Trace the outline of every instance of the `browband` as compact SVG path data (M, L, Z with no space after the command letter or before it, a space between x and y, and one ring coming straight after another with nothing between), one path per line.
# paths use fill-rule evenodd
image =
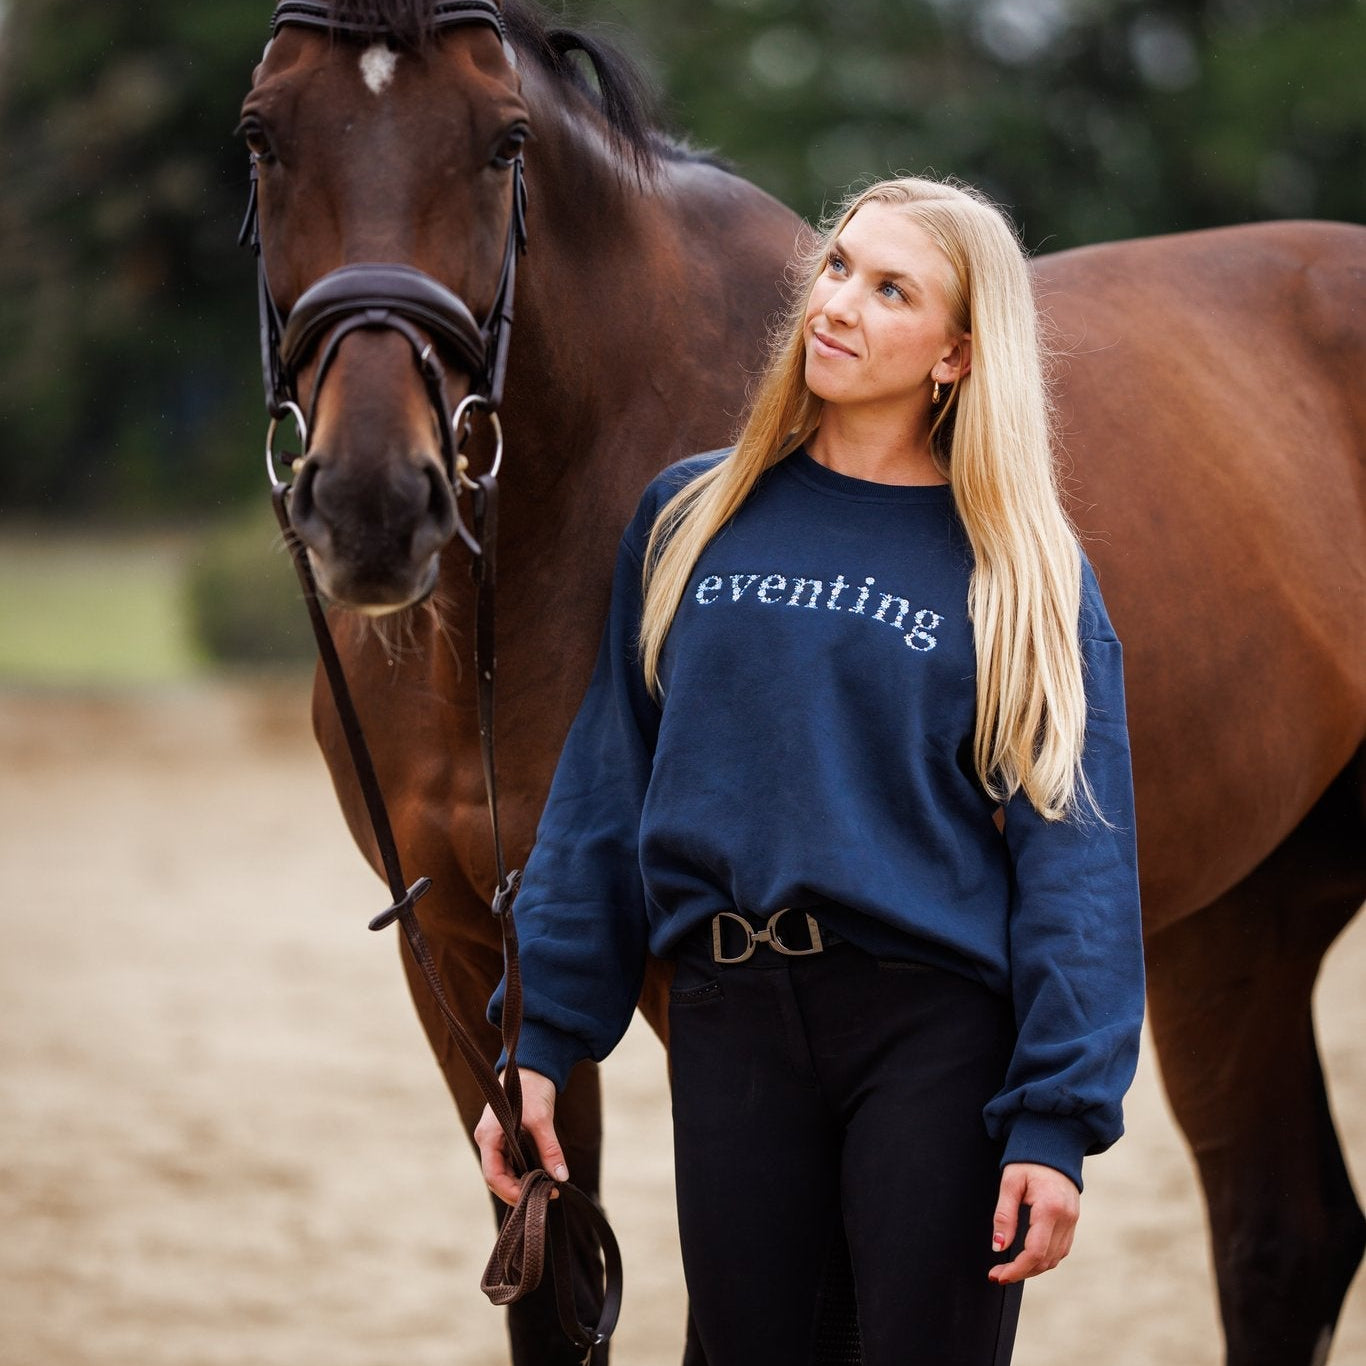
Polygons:
M383 25L350 20L342 21L335 17L333 6L320 0L281 0L273 14L271 28L272 37L283 27L289 25L324 29L331 32L362 37L384 37L386 32ZM493 0L439 0L433 9L430 24L433 32L459 25L482 23L494 28L502 38L507 39L500 5Z

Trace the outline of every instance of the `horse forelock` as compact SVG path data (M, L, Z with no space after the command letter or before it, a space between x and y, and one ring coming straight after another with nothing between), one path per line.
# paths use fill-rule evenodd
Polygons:
M431 36L435 0L332 0L333 11L338 21L357 25L388 37L401 47L419 49Z

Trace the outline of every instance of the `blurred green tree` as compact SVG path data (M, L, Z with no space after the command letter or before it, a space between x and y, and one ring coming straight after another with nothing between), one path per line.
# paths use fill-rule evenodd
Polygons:
M733 160L741 171L809 216L850 183L902 170L960 175L1013 207L1032 246L1054 249L1091 241L1281 216L1366 218L1366 7L1360 0L688 0L597 0L592 11L616 26L656 72L675 125Z
M561 23L590 21L636 54L657 77L669 123L808 216L853 182L901 170L955 174L980 185L1012 209L1035 250L1268 217L1303 216L1366 220L1366 0L578 0L546 2ZM165 0L8 0L0 37L0 505L53 511L206 509L255 487L261 417L250 262L233 244L246 190L246 160L231 136L235 112L264 39L271 0L172 5Z
M95 6L74 0L9 0L0 35L0 161L5 189L0 220L0 505L54 512L144 512L157 506L205 506L245 487L244 435L258 399L250 368L254 323L249 271L234 247L235 227L245 201L246 161L232 137L236 107L262 45L264 7L256 0L217 0L212 4L109 0Z

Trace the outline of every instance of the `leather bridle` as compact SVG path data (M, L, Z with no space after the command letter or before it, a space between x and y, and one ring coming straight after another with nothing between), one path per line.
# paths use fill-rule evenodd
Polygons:
M513 314L517 261L527 244L524 160L520 152L511 159L511 203L504 251L493 302L481 324L463 299L438 280L410 265L388 262L347 264L322 276L305 290L285 317L281 314L268 280L260 232L257 158L252 157L248 205L238 240L256 255L260 343L266 406L272 422L267 441L267 467L273 484L276 479L275 430L280 420L291 416L305 457L322 384L344 338L357 329L395 330L408 341L436 416L444 466L454 492L468 486L460 453L467 431L465 419L473 407L488 413L501 451L501 428L497 421L505 380ZM314 0L281 0L273 14L271 36L288 26L319 29L335 35L381 39L384 33L360 23L334 19L330 5ZM431 19L432 32L479 24L493 29L511 53L500 5L493 0L438 0ZM469 396L455 411L447 398L442 351L471 377ZM298 390L298 372L321 345L310 407L305 414ZM473 551L476 547L457 512L457 532Z
M397 921L449 1033L504 1132L508 1163L523 1180L520 1200L504 1220L480 1287L495 1304L510 1304L538 1287L549 1252L559 1321L572 1343L587 1354L611 1337L620 1309L623 1276L618 1245L605 1217L592 1199L569 1182L556 1182L541 1167L521 1126L522 1096L516 1055L522 1017L521 981L512 906L521 874L505 866L499 823L494 754L494 599L498 477L503 445L497 413L502 397L512 320L517 258L526 248L526 197L522 155L512 159L512 203L504 255L493 305L481 325L463 299L431 276L407 264L365 263L342 266L312 283L282 318L267 280L260 230L256 158L252 161L249 203L239 238L257 257L261 352L269 423L265 453L275 511L299 577L324 669L370 820L393 903L369 924L378 931ZM501 1032L507 1062L501 1080L452 1008L414 909L432 884L426 876L407 883L376 773L304 545L289 523L290 484L277 476L276 430L286 415L296 424L303 457L308 454L310 422L324 380L344 337L361 328L395 330L408 341L438 421L445 469L455 498L457 532L473 555L472 571L477 587L475 657L482 759L498 883L490 903L502 935L506 980ZM359 22L338 21L329 5L311 0L281 0L274 12L271 35L290 25L326 30L330 35L382 39L385 34ZM585 1301L597 1304L596 1321L585 1325L578 1317L567 1221L573 1219L602 1254L602 1284L586 1288ZM484 24L508 42L500 5L491 0L437 0L432 17L432 30ZM497 446L489 471L469 476L461 452L472 411L484 410L493 428ZM444 351L471 379L470 393L451 411L439 351ZM297 386L298 370L320 348L309 415L303 411ZM457 509L462 488L472 496L473 530L466 528Z

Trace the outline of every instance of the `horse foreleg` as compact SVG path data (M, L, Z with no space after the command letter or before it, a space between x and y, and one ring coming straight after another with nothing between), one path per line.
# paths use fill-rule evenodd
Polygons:
M1310 997L1323 955L1366 896L1362 868L1349 866L1349 852L1361 848L1359 832L1346 835L1331 792L1294 835L1246 880L1206 909L1148 939L1149 1009L1167 1093L1197 1161L1207 1203L1229 1366L1322 1366L1345 1295L1366 1247L1366 1231L1334 1128L1314 1034Z
M576 1067L556 1107L556 1126L575 1185L595 1199L599 1199L601 1131L600 1089L596 1064L588 1063ZM512 1366L583 1366L583 1354L572 1346L560 1325L552 1278L548 1273L538 1288L508 1308L508 1329ZM451 1039L424 978L404 945L402 958L418 1014L470 1140L486 1101ZM453 949L429 933L439 973L453 1002L487 1001L503 970L500 954L468 946ZM600 1262L593 1247L574 1241L575 1287L601 1284ZM493 1062L500 1050L500 1039L481 1016L462 1020ZM608 1352L606 1346L593 1350L590 1366L607 1366ZM495 1228L505 1209L494 1199ZM589 1304L580 1304L580 1317L587 1320L592 1313Z

